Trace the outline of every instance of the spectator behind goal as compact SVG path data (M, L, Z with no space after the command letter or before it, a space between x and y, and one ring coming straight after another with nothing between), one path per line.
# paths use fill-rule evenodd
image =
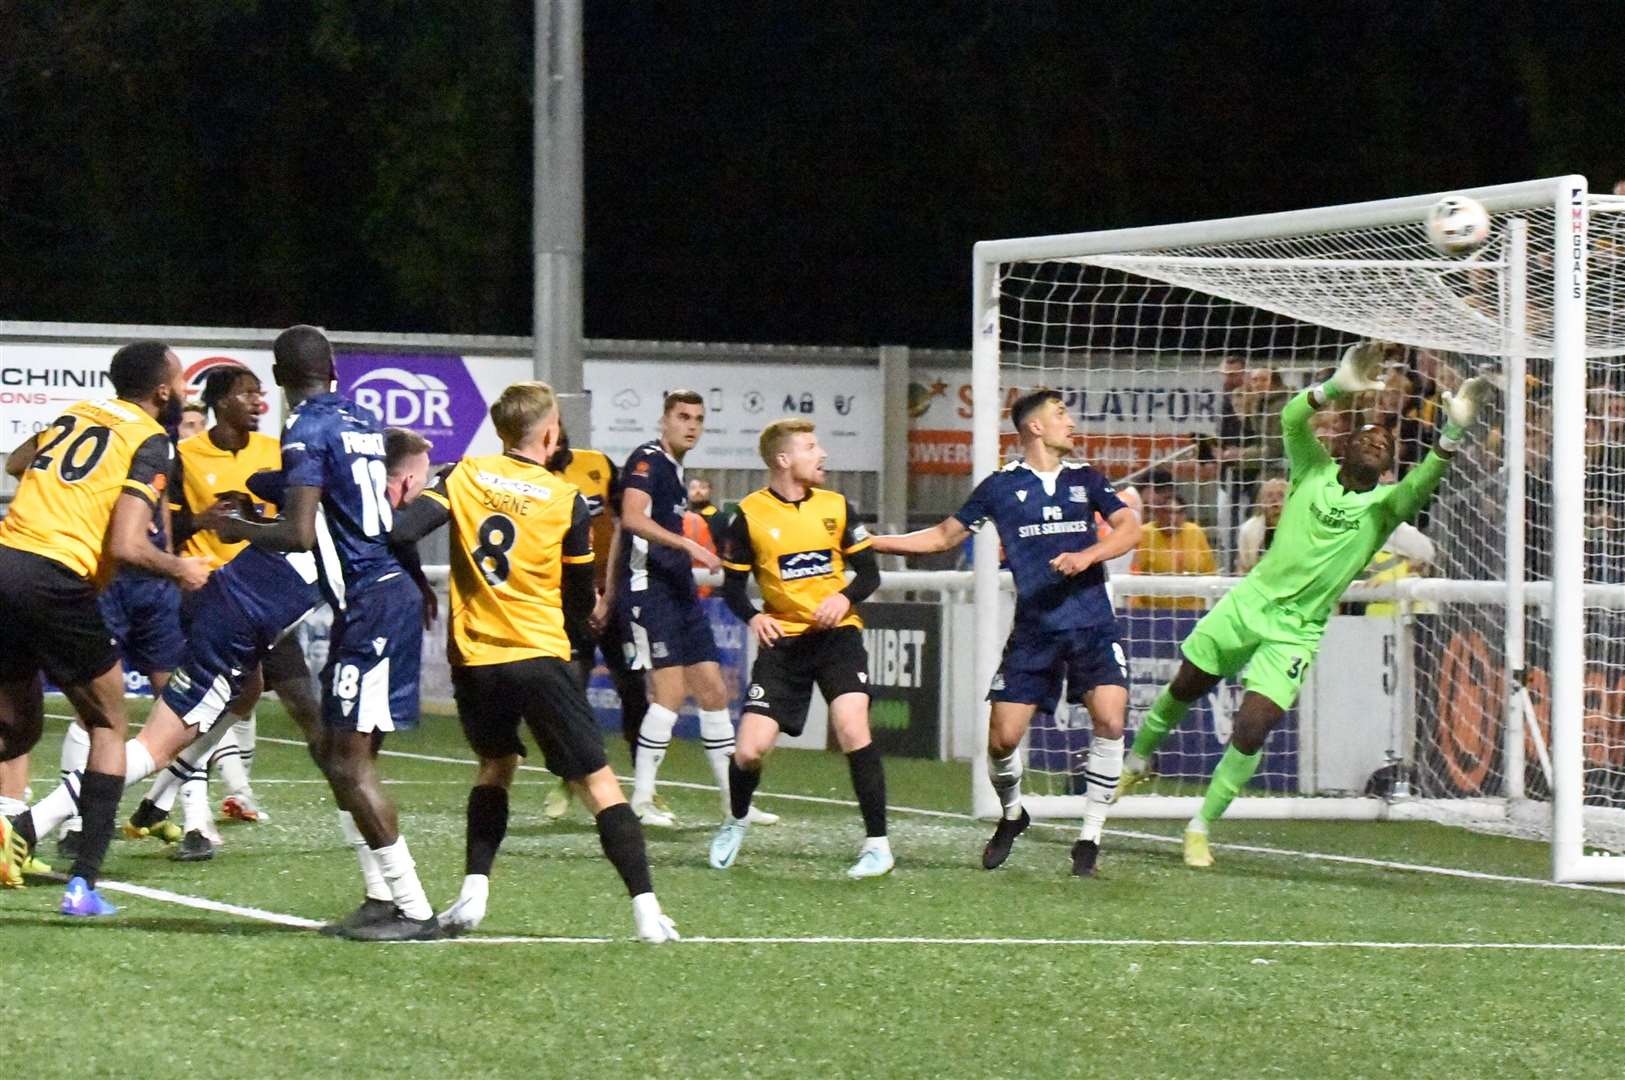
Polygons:
M1143 534L1134 559L1133 572L1137 574L1172 574L1207 575L1216 573L1216 562L1203 527L1187 518L1185 501L1166 470L1156 470L1147 477L1142 493L1145 510ZM1207 603L1201 595L1183 596L1134 596L1129 605L1137 609L1203 610Z

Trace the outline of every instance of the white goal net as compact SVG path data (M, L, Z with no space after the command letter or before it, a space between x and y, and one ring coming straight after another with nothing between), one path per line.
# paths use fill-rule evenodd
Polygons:
M1014 394L1041 386L1061 389L1078 422L1078 453L1140 499L1146 535L1132 561L1114 568L1113 587L1132 671L1130 730L1178 667L1180 641L1203 612L1267 550L1287 476L1280 436L1280 409L1298 390L1325 379L1348 344L1372 337L1405 345L1382 390L1317 413L1314 430L1336 455L1343 435L1364 422L1388 425L1398 440L1398 477L1417 464L1436 440L1443 394L1474 373L1492 375L1500 389L1480 426L1416 521L1398 530L1335 615L1297 708L1270 738L1252 790L1231 809L1238 815L1381 817L1422 812L1547 833L1558 806L1558 877L1622 875L1583 850L1625 841L1625 776L1625 315L1614 303L1625 276L1625 200L1587 195L1583 180L1567 178L1470 192L1493 212L1491 240L1467 256L1443 257L1428 246L1421 220L1437 196L1151 229L989 242L977 245L976 397L978 476L1011 451L1007 404ZM1158 784L1118 814L1188 815L1224 747L1240 687L1226 683L1188 716L1157 754ZM1035 723L1028 747L1027 789L1039 811L1078 814L1090 721L1065 707ZM1004 627L986 618L979 660L990 675ZM979 553L979 604L991 604L993 554ZM991 792L977 769L978 812L989 811Z

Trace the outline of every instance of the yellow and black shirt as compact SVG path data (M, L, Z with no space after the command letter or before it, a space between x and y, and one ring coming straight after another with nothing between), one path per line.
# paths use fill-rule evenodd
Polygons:
M173 447L164 429L138 405L122 400L83 401L72 406L38 436L36 455L22 478L8 515L0 525L0 545L29 551L58 563L86 580L100 583L104 572L106 538L114 507L121 494L135 494L157 511L163 504Z
M181 481L171 495L173 509L196 515L203 513L225 492L248 492L248 478L257 472L281 469L281 452L279 439L257 432L249 432L247 444L240 450L234 451L218 447L206 431L181 441L176 447L181 467ZM225 542L215 532L199 531L184 539L181 554L209 558L216 567L226 564L247 545L247 541ZM273 517L277 507L265 503L261 512Z
M617 487L617 469L606 455L596 450L570 448L570 461L554 474L576 487L586 501L591 517L591 539L596 558L595 569L595 585L602 590L608 573L608 558L616 505L613 498Z
M588 505L576 488L537 463L513 453L465 458L401 513L391 538L414 541L448 519L452 522L448 659L456 666L479 666L542 657L571 658L561 586L566 566L590 566L593 560ZM582 579L590 607L590 586Z
M745 577L753 572L763 596L765 612L779 621L788 637L813 629L813 614L825 598L842 591L854 605L868 596L879 583L869 535L862 525L855 523L847 498L836 492L811 487L804 498L793 503L766 487L741 499L726 531L723 560L727 575L725 597L734 613L746 622L756 613L744 593ZM855 607L837 625L862 627ZM859 576L848 586L845 573L849 565Z

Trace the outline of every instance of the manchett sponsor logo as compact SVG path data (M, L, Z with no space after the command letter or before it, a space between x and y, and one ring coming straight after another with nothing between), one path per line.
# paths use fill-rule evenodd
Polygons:
M834 573L832 551L825 549L780 556L779 564L781 581L790 581Z

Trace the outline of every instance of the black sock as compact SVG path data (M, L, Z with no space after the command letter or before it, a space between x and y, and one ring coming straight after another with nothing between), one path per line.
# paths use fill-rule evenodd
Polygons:
M82 877L88 885L93 887L112 836L117 807L123 791L123 777L106 773L86 771L81 780L80 811L83 822L79 851L70 870L70 877Z
M37 836L31 811L26 811L9 819L13 829L24 841L31 851L37 844Z
M732 816L737 819L742 819L748 814L754 793L760 781L761 770L749 771L740 768L731 755L729 761L730 807Z
M871 838L887 836L886 788L882 758L877 748L871 744L847 754L852 785L859 804L867 836Z
M150 828L166 819L169 815L168 811L160 808L149 799L143 799L132 816L130 824L138 828Z
M495 785L480 785L472 788L468 797L465 866L465 873L489 876L498 850L505 836L509 814L509 795L505 788Z
M597 815L596 823L604 853L614 866L633 897L653 891L642 828L629 804L621 803L604 810Z

